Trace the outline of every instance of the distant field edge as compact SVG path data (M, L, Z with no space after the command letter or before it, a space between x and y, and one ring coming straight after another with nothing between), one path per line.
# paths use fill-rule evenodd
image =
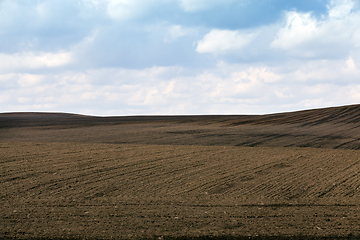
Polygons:
M314 125L318 125L326 123L345 124L354 124L358 126L360 122L360 104L349 105L301 110L295 111L266 114L255 114L251 115L241 114L220 114L198 115L140 115L118 116L107 116L103 117L99 116L85 115L71 113L51 112L0 112L0 129L4 128L46 126L50 127L59 126L66 126L70 127L117 124L140 122L174 122L178 123L185 122L199 122L203 121L210 122L226 122L230 125L257 124L291 124Z

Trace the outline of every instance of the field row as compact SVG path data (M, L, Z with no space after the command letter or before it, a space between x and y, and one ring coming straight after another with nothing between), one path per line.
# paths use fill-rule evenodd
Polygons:
M1 237L7 236L20 238L61 236L134 237L146 237L155 235L192 236L228 234L241 235L298 235L304 233L323 236L360 233L360 203L360 155L359 151L304 148L259 148L219 146L177 146L77 143L0 143L0 188L2 225L0 229ZM100 225L104 232L98 231Z
M105 144L53 143L43 144L21 143L1 143L1 184L6 190L1 192L2 199L12 198L14 194L21 196L35 195L39 198L60 195L65 198L88 199L103 197L160 197L164 196L189 197L227 197L244 200L248 198L290 200L331 198L342 199L356 199L360 197L360 155L358 151L303 148L269 148L186 146L127 145Z

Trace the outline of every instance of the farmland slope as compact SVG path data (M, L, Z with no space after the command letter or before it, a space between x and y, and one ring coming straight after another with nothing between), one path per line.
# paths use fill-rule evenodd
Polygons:
M301 147L360 149L360 105L346 106L278 114L245 116L155 116L121 117L97 117L57 113L6 113L0 114L0 141L75 142L80 142L149 144L172 145L234 146Z
M97 117L55 113L12 113L0 114L0 207L1 214L0 239L50 239L84 239L202 238L266 238L273 237L285 239L356 239L360 237L360 154L359 105L259 116L187 116Z
M360 176L360 153L354 150L338 150L303 148L265 148L202 146L170 146L113 144L55 143L1 143L1 218L0 237L19 238L27 239L32 237L53 238L117 238L121 239L132 238L136 239L156 236L175 237L226 236L274 236L291 238L300 236L313 237L351 237L360 233Z

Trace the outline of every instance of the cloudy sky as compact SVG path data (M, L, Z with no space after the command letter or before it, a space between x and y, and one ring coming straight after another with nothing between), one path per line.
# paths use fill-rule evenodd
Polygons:
M39 112L66 112L104 116L112 115L205 114L262 114L360 103L360 0L111 0L0 0L0 112L34 111Z

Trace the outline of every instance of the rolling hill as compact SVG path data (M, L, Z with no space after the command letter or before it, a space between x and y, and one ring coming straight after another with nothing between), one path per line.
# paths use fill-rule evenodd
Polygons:
M360 178L359 125L360 105L347 106L267 115L245 116L160 116L98 117L59 113L0 113L0 228L0 239L216 239L360 239Z
M171 145L238 146L297 147L303 147L355 149L360 149L360 105L346 106L267 115L241 116L220 116L140 116L118 117L98 117L59 113L6 113L0 114L0 141L6 141L85 142L114 143L151 144Z

